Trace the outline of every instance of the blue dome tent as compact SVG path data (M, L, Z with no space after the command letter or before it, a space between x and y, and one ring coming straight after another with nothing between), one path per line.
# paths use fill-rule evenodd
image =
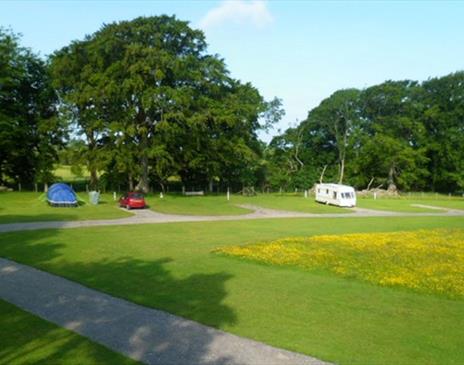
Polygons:
M77 198L75 193L70 186L63 183L54 183L49 189L47 193L47 199L50 205L58 207L77 206L78 204Z

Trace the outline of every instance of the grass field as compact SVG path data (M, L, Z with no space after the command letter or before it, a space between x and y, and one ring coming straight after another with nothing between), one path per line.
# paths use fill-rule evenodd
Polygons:
M237 203L234 198L232 201L227 201L226 196L192 196L188 197L174 194L166 195L161 199L157 196L149 195L146 199L151 209L155 211L170 214L193 215L237 215L249 213L252 211L237 206L233 203Z
M454 229L464 227L464 217L348 218L341 219L296 219L189 223L88 228L83 229L6 233L1 235L0 256L31 265L140 304L165 310L230 332L341 364L462 364L464 360L464 349L462 345L462 324L464 320L464 300L450 299L442 295L418 293L407 288L393 288L380 286L351 277L344 277L328 272L311 272L299 267L267 265L211 253L218 247L243 245L295 236L305 236L367 232L392 232L425 229Z
M259 194L252 197L236 196L232 199L240 204L249 204L272 209L291 211L311 213L351 213L352 211L347 208L343 208L321 204L316 202L313 196L306 198L301 194Z
M90 341L83 337L30 314L10 304L0 300L0 356L0 364L8 365L31 364L61 364L65 365L74 364L138 364L133 361L102 346Z
M267 208L281 210L311 213L352 213L350 209L324 205L315 202L313 197L305 198L301 195L262 194L252 197L246 197L238 195L232 195L229 202L223 195L189 197L173 194L168 194L161 200L158 195L148 195L146 199L152 210L163 213L187 215L240 215L249 213L252 211L236 205L245 204ZM24 222L28 221L75 220L107 219L127 217L132 214L119 209L111 194L102 194L101 204L95 206L88 204L87 193L78 193L79 197L83 199L83 204L76 208L55 208L47 205L44 194L28 192L13 192L11 193L0 193L0 223ZM420 204L455 209L464 209L464 199L429 199L419 200L415 198L383 199L362 198L357 200L359 207L377 210L384 210L402 212L438 212L435 210L411 206L415 204Z
M148 201L152 210L164 213L191 215L235 215L248 213L251 211L235 206L242 204L252 205L271 209L300 212L325 214L326 213L352 213L350 209L325 205L315 202L313 195L305 199L302 194L260 194L250 197L233 194L228 202L225 195L199 196L188 197L170 194L161 199L157 196L148 196ZM359 198L357 206L370 209L410 213L437 212L437 210L412 206L416 204L428 205L447 208L464 210L464 199L460 198L448 199L442 196L419 199L415 197L407 198L384 198L375 200L371 198Z
M380 233L354 233L338 235L319 235L307 237L294 237L267 242L241 246L229 246L215 250L214 252L273 265L291 265L300 267L310 271L323 271L347 278L353 278L378 285L413 289L419 292L444 295L453 298L464 298L464 229L447 230L443 229L407 231Z
M358 198L357 203L357 207L379 210L402 212L432 212L436 210L412 206L417 204L422 205L432 206L455 209L460 209L464 210L464 199L460 198L447 199L442 197L436 198L422 199L418 199L414 197L406 197L402 198L381 198L375 200L371 198Z
M90 178L90 174L88 170L84 167L82 167L82 176L78 176L74 174L71 170L71 166L69 165L56 165L55 169L53 173L56 176L64 181L70 182L75 181L83 180L87 180Z
M162 199L157 196L150 196L147 198L151 209L159 212L172 214L195 215L234 215L250 213L252 211L236 206L242 204L247 204L266 208L291 211L311 213L350 213L351 211L347 209L315 203L314 198L308 197L306 200L303 196L295 195L260 194L252 197L247 197L239 195L231 195L229 202L224 195L200 196L187 197L179 195L167 195Z
M56 221L79 220L102 219L111 219L127 217L133 214L120 210L110 194L103 194L101 197L101 203L95 206L88 203L87 195L84 192L77 195L83 199L82 205L75 207L52 207L48 205L43 194L30 192L2 192L0 195L0 224L18 222L41 221Z

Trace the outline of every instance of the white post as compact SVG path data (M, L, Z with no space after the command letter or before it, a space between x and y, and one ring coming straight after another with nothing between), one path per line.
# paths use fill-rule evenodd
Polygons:
M117 197L116 192L113 192L113 200L116 201L117 199Z
M230 199L230 191L228 187L227 189L227 201L231 200Z
M374 199L375 201L377 197L377 193L375 191L374 193L373 197L374 195Z
M308 192L306 189L304 192L304 197L307 198L308 196Z
M163 193L161 191L160 193L160 199L163 199L164 197Z

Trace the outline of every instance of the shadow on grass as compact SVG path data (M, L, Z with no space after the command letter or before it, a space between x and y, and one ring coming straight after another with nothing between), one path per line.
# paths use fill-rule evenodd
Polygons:
M72 210L77 208L55 208L61 211L56 213L38 214L4 214L0 215L0 224L23 223L36 222L59 221L69 221L78 220L79 216L76 214L72 214ZM62 210L69 209L69 213Z
M144 306L156 308L215 327L220 327L225 324L234 324L237 320L234 311L222 302L227 295L225 284L231 277L229 273L195 274L184 277L174 277L168 269L172 259L168 257L156 260L137 260L130 257L124 257L114 260L102 260L91 262L69 262L60 259L60 251L65 246L59 243L59 237L49 238L58 234L59 230L41 230L41 231L1 234L0 256L56 274L90 287ZM99 327L99 323L104 323L106 327L116 329L121 328L127 331L126 341L132 357L142 360L155 356L162 363L175 363L175 359L181 363L212 365L238 364L232 357L210 357L210 349L215 339L215 335L209 331L198 334L195 325L184 325L179 328L179 322L175 320L155 324L149 321L129 320L119 313L115 315L104 301L93 300L94 308L90 310L81 310L76 305L66 322L79 323L79 329ZM1 354L11 359L19 356L36 343L34 338L19 344L10 343L3 346ZM68 346L70 342L55 342L51 359L57 359L72 351L74 346ZM48 298L44 295L49 310L60 312L65 304L57 298ZM179 334L192 340L191 343L180 343L176 340ZM97 354L90 354L100 364L100 359Z
M0 326L2 330L0 334L0 364L67 364L71 363L92 364L134 364L136 363L100 345L91 342L78 335L29 314L6 302L0 301Z

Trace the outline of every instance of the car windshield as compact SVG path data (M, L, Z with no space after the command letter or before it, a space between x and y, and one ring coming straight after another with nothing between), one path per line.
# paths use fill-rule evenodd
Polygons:
M139 193L133 193L128 195L130 196L128 197L136 199L141 199L143 198L143 194Z

